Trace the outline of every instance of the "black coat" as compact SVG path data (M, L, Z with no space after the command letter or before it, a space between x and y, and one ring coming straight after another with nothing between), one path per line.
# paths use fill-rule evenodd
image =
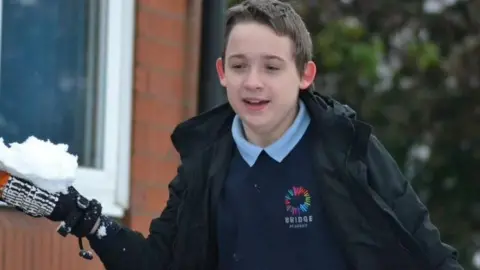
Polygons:
M457 261L456 251L441 241L438 230L430 221L427 209L420 201L408 181L404 178L393 159L377 139L372 135L370 126L355 119L355 112L348 107L340 104L332 99L308 92L302 92L301 96L311 116L316 135L313 156L319 179L317 183L328 218L349 260L350 269L365 270L463 269ZM182 163L175 178L169 185L169 199L161 216L153 220L150 227L150 234L147 238L124 227L116 236L101 240L90 240L91 245L108 270L215 270L217 265L216 224L216 206L228 168L234 145L230 130L234 113L229 105L225 104L180 124L172 134L172 141L180 155Z

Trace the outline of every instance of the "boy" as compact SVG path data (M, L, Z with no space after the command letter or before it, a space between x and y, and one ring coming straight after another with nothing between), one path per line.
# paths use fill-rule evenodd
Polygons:
M107 269L113 270L188 269L299 269L359 270L402 269L462 269L456 259L456 251L441 242L438 231L430 222L427 212L389 154L372 134L370 127L356 120L352 110L312 91L312 83L316 74L316 67L312 60L312 42L304 23L290 5L274 0L255 1L248 0L228 10L224 53L216 64L220 81L227 91L228 103L180 124L172 134L172 141L183 160L177 176L169 186L170 194L166 207L159 218L153 220L147 238L101 215L101 205L94 200L76 203L84 198L72 188L68 195L56 195L54 209L43 215L54 221L65 221L61 232L87 238ZM45 208L45 203L52 194L38 194L34 207L21 203L21 193L28 194L32 187L13 177L4 191L4 199L32 216L36 214L32 209ZM100 227L103 237L98 237Z

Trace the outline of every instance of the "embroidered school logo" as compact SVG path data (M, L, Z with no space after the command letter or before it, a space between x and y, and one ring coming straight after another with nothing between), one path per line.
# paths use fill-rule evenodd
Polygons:
M284 201L286 210L290 215L285 217L285 223L289 225L289 228L306 228L313 220L313 216L309 214L309 212L311 205L311 197L309 191L305 188L301 186L294 186L288 190L285 196Z
M292 214L292 215L297 216L303 213L307 213L310 207L311 202L311 198L308 190L302 187L298 187L294 186L294 187L288 190L285 196L285 200L286 210Z

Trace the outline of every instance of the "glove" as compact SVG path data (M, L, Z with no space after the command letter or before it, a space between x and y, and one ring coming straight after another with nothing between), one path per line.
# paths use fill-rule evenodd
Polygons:
M86 236L92 232L92 230L102 214L102 206L97 200L89 200L84 197L73 187L69 187L67 193L55 193L53 194L39 188L24 180L10 176L10 178L7 183L0 191L0 199L19 210L32 217L44 217L53 221L63 221L57 231L64 237L68 234L72 234L80 238Z
M94 199L90 200L84 197L73 187L69 187L67 193L51 193L39 188L32 184L22 179L9 176L4 186L5 175L0 175L0 200L32 217L38 218L43 217L53 221L62 221L57 231L64 237L70 234L75 235L78 239L80 250L79 256L89 260L93 259L93 255L91 251L85 251L81 239L92 234L95 225L98 231L97 236L100 238L107 234L115 234L122 228L117 223L102 214L102 207L100 203Z
M32 217L38 217L49 216L53 211L58 200L58 196L49 193L37 188L31 184L21 180L11 177L10 176L6 184L1 190L0 199L9 205L14 207Z

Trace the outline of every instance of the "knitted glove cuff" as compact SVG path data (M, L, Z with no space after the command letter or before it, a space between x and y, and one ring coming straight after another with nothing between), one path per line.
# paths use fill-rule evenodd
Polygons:
M30 183L14 177L11 177L3 189L0 199L9 205L19 209L26 214L33 217L46 217L52 214L59 199L59 195L50 193L37 187Z

